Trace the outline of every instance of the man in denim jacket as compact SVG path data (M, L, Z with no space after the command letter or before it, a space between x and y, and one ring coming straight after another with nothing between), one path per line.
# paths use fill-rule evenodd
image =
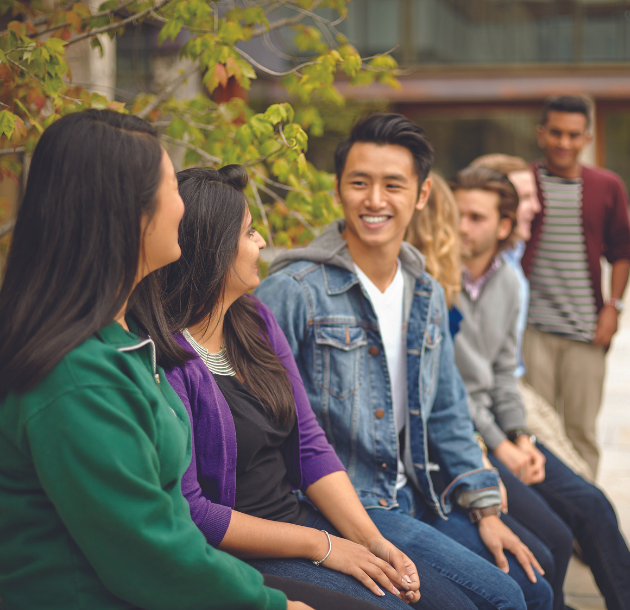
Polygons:
M345 219L333 222L310 246L281 254L271 265L270 275L255 292L272 310L288 339L318 421L343 462L361 500L383 535L412 557L422 560L455 583L480 608L552 608L552 591L544 579L535 577L533 566L542 571L532 553L500 519L500 496L497 473L484 468L481 451L475 440L463 383L455 366L444 296L439 284L425 272L421 254L402 240L413 211L424 206L432 185L428 176L434 153L423 131L404 117L393 114L376 114L361 120L336 150L336 194L343 207ZM526 529L517 532L530 546L541 545L540 556L548 552ZM430 472L439 470L442 490L435 489Z

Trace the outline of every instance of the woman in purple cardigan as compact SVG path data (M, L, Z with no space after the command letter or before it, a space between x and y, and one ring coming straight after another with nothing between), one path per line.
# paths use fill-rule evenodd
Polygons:
M466 598L457 594L446 580L426 566L417 566L382 536L362 506L343 467L315 419L288 343L270 310L247 292L259 285L256 261L265 241L252 227L251 215L243 192L248 180L245 168L233 164L217 171L197 168L178 173L179 186L186 210L180 228L181 260L166 269L163 280L165 306L176 341L190 353L186 362L172 362L167 378L186 406L193 426L193 458L182 480L182 492L189 502L192 518L212 545L245 559L260 571L316 584L361 598L384 608L401 608L405 602L421 608L472 607ZM300 490L309 501L302 501L293 491ZM419 578L423 579L422 602L419 591Z

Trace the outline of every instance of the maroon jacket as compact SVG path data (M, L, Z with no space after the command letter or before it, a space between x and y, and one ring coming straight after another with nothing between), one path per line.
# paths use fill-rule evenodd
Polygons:
M619 260L630 260L630 221L628 211L628 198L624 184L617 174L602 168L582 166L583 191L582 196L582 222L591 281L598 311L603 307L603 299L601 289L601 276L600 257L604 255L611 264ZM524 273L529 277L536 249L540 240L545 210L545 204L537 172L542 162L535 162L531 166L535 176L541 208L541 212L537 214L532 223L532 236L527 245L521 262Z

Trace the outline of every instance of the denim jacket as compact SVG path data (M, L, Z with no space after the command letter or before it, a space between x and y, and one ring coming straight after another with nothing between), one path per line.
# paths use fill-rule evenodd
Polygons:
M274 260L270 268L271 275L256 289L255 295L270 307L286 336L297 363L316 417L341 460L365 508L392 508L396 506L396 481L399 444L394 417L389 376L377 319L370 301L355 272L342 232L346 221L333 222L309 247L285 252ZM404 243L399 254L405 280L404 301L404 321L407 338L408 411L403 459L408 477L430 507L443 517L450 512L453 492L460 505L480 507L500 504L498 477L495 471L484 469L481 451L474 438L464 385L454 363L453 345L448 326L449 321L442 289L425 271L422 255L409 244ZM429 473L440 469L444 490L438 495Z

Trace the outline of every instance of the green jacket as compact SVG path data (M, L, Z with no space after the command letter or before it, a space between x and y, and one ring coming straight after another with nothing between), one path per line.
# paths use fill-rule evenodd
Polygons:
M281 592L265 587L261 575L243 562L210 546L191 519L188 504L181 494L180 480L191 458L191 437L189 419L181 402L155 364L153 341L126 332L115 321L72 351L39 384L22 394L9 393L0 403L0 596L3 610L111 610L140 608L144 610L231 609L286 609L286 597Z

